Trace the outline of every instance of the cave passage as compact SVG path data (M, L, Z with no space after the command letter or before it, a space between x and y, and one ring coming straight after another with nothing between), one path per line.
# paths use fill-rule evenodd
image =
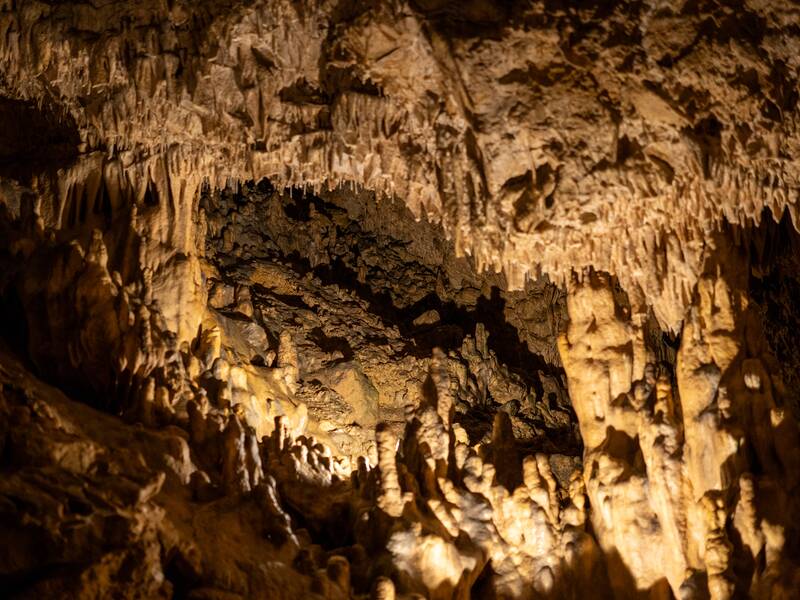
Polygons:
M452 0L149 0L102 2L0 1L0 597L243 600L569 600L581 598L715 600L795 598L800 587L800 204L800 13L796 2Z

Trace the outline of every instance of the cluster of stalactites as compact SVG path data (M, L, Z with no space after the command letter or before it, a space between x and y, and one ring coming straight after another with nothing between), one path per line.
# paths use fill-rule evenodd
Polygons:
M0 44L0 66L8 93L27 101L57 95L79 129L81 165L62 174L50 214L60 223L106 190L113 208L125 187L132 187L137 202L155 196L181 214L181 206L192 206L202 180L219 187L231 182L268 177L278 185L314 189L354 185L405 201L415 215L442 221L458 252L472 255L480 269L504 270L511 288L521 288L527 276L547 273L555 283L567 283L573 270L591 266L618 275L626 289L650 303L664 328L678 330L704 261L704 242L724 218L733 223L757 222L766 208L777 218L787 209L797 226L799 175L791 161L797 137L793 107L770 125L770 133L752 131L746 117L783 100L767 97L767 90L790 87L790 79L777 86L763 74L785 71L791 44L782 42L753 53L749 44L718 45L717 50L761 81L756 94L733 71L714 70L710 60L668 61L648 53L670 42L663 19L682 19L688 31L697 26L690 16L652 9L630 19L642 35L636 55L653 72L646 83L630 74L601 94L624 119L612 126L594 95L588 99L580 86L542 90L573 99L577 112L561 115L576 127L555 128L539 120L541 98L529 97L538 86L512 83L532 68L527 47L540 48L544 62L533 71L567 68L548 31L511 24L500 39L444 40L415 8L390 2L343 24L327 3L268 0L234 10L147 2L136 8L69 3L47 8L25 2L0 10ZM685 133L714 119L688 120L689 109L648 88L663 79L677 89L700 88L688 102L707 96L713 106L737 97L741 113L718 105L720 136L707 149L701 137ZM599 147L612 132L645 149L649 159L633 166L617 163L616 138ZM618 81L616 40L592 62L596 81ZM570 137L594 127L598 140L583 140L588 154L556 152ZM783 11L751 6L776 36ZM708 52L716 37L699 35L686 51ZM179 247L191 238L186 219L177 218ZM563 17L535 4L529 8L549 22ZM476 114L493 121L491 126L475 127ZM193 32L195 10L205 27ZM541 171L551 174L521 186ZM667 178L653 164L667 166Z

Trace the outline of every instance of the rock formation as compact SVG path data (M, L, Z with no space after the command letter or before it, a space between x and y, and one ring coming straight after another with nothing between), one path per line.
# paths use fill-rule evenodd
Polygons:
M63 2L0 0L0 588L8 597L191 598L794 598L800 588L800 429L800 168L800 83L800 7L789 0L564 2L278 0Z

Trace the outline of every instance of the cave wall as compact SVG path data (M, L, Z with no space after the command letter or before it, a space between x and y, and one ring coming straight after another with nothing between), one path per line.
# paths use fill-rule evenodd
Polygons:
M0 5L0 296L4 310L2 361L2 524L10 543L0 575L16 594L145 595L336 597L580 597L588 590L614 597L788 597L799 587L795 523L798 456L796 369L798 24L800 9L792 2L451 3L447 2L44 2L4 0ZM256 550L247 560L215 562L213 536ZM131 453L112 458L114 446L131 444Z

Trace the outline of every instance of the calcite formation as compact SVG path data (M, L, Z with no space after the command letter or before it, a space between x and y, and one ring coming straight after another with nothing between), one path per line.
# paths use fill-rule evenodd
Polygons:
M800 6L788 0L591 2L451 0L156 0L103 2L0 0L0 595L14 597L221 598L794 598L800 589L800 430L800 168L800 83Z

